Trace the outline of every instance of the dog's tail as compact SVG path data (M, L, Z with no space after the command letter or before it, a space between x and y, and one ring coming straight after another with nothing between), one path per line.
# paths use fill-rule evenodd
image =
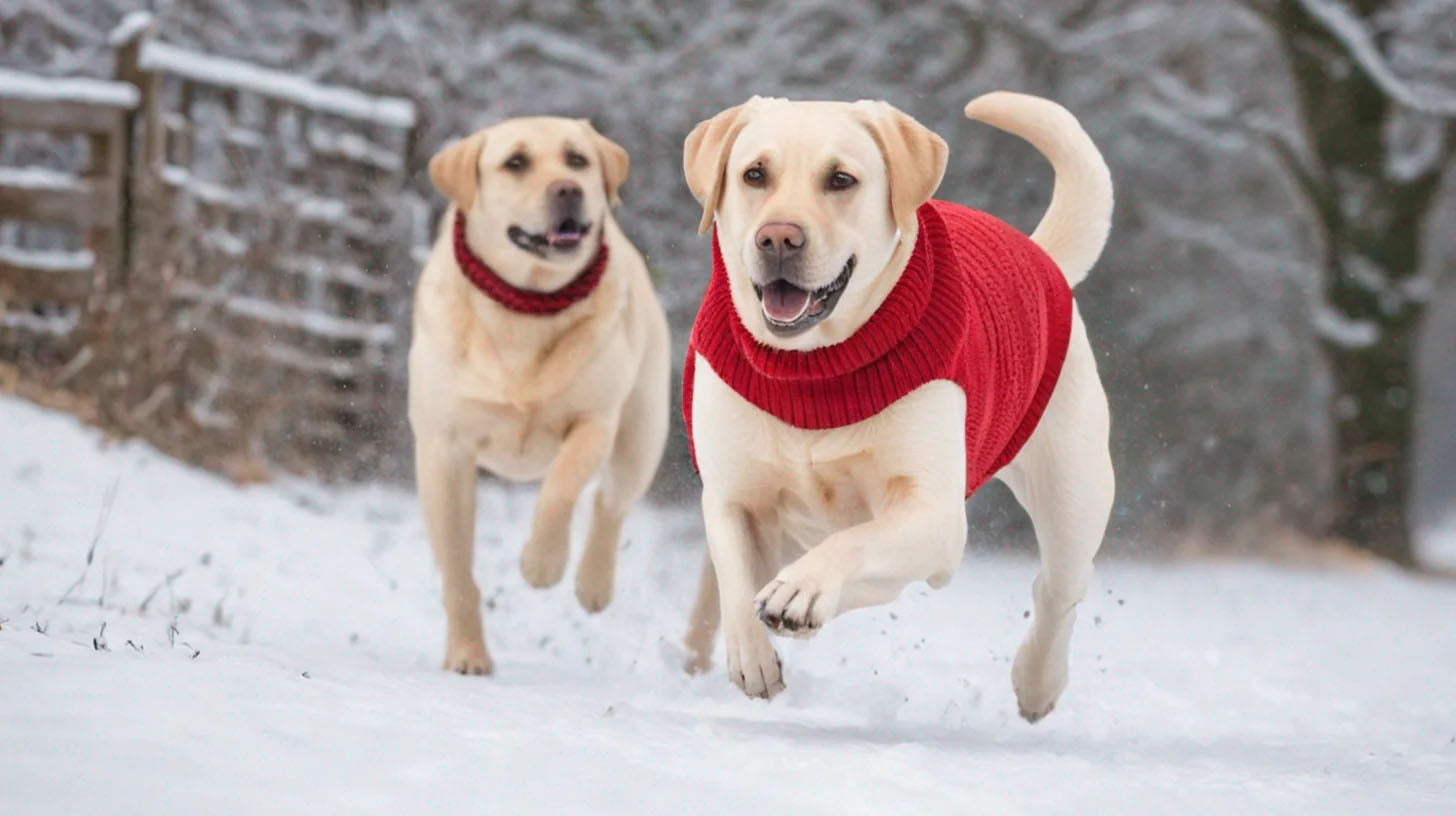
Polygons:
M997 91L977 97L965 106L965 115L1018 136L1030 143L1050 161L1056 174L1050 205L1030 238L1057 263L1072 287L1083 280L1102 252L1109 231L1113 206L1113 191L1109 171L1099 151L1073 115L1060 105L1042 98L1013 92Z

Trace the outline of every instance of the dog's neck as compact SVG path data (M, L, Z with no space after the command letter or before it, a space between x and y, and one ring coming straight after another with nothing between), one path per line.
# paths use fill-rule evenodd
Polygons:
M440 250L449 253L457 268L450 275L450 288L454 290L460 306L469 313L468 327L458 338L458 351L465 363L492 378L501 401L523 406L544 400L566 387L591 358L620 317L625 288L621 277L608 274L607 223L602 224L602 246L593 263L600 262L601 270L585 295L565 308L549 313L534 313L509 307L472 281L456 252L458 223L453 215L442 231ZM581 280L590 266L570 279L574 283ZM459 242L473 252L468 235ZM552 292L530 294L537 295L560 294L561 286Z
M470 243L466 215L457 211L452 229L452 248L457 264L466 278L479 292L506 309L519 314L535 316L551 316L563 311L589 297L600 282L608 262L608 250L604 240L600 243L596 252L583 268L562 286L546 291L519 286L503 277L474 250Z

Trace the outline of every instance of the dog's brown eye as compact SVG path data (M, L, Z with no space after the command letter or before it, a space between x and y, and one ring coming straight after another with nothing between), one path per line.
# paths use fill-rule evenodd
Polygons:
M745 170L742 177L745 183L751 186L760 187L766 182L766 174L762 167L756 165Z
M585 156L575 151L567 151L565 157L565 161L568 167L578 169L587 167L589 163Z
M516 153L507 158L501 167L509 172L518 173L527 169L530 163L528 158L524 154Z
M844 190L854 186L858 182L854 177L842 171L836 171L829 176L828 183L828 187L833 190Z

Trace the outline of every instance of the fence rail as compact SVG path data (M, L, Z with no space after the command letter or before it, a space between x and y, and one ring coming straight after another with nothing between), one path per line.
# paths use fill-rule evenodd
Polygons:
M72 246L34 245L0 239L0 355L36 381L67 379L69 388L93 398L100 418L122 431L145 436L178 456L237 474L255 475L277 468L340 477L376 475L384 462L398 461L403 400L402 339L416 227L393 202L404 189L415 116L412 102L319 83L256 65L194 52L154 39L149 19L130 15L110 38L116 50L116 80L57 79L0 71L0 141L22 132L85 141L87 158L77 168L0 167L0 220L67 229L78 237Z

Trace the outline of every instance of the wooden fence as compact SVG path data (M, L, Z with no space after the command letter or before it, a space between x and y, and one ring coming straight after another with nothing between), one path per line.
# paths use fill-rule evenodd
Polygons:
M140 96L135 87L125 83L87 79L49 80L0 69L0 140L39 134L81 143L76 162L66 169L0 166L0 321L0 358L28 366L50 365L77 352L75 327L113 277L123 274L126 260L122 219L126 180L127 124Z
M63 358L15 355L27 376L60 381L94 397L105 424L151 439L169 452L240 477L259 477L279 468L329 477L364 477L385 473L402 459L405 314L414 273L409 253L418 233L411 208L403 204L415 108L406 100L376 97L244 63L191 52L151 38L149 27L132 20L114 36L117 81L102 83L116 94L108 108L78 101L74 121L96 125L91 162L76 189L22 197L0 186L0 214L56 218L85 230L83 245L69 258L75 277L84 259L88 286L0 265L0 285L22 305L51 296L79 310ZM11 99L0 89L0 137L12 129ZM61 121L17 116L12 121L62 133Z

